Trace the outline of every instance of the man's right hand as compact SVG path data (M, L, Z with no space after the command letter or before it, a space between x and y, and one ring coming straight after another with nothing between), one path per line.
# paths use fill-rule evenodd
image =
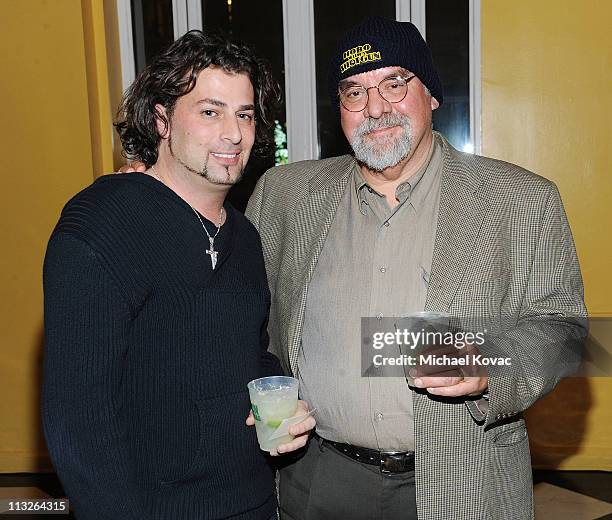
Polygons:
M144 163L137 161L132 161L134 162L129 162L121 167L119 169L117 173L131 173L138 172L143 173L148 169Z
M486 367L476 366L472 360L480 353L475 345L467 343L460 347L453 345L432 345L421 352L422 357L430 355L441 358L454 358L466 364L459 363L455 366L439 365L437 363L409 368L409 374L413 379L415 387L425 389L432 395L448 397L475 396L482 394L488 388L488 376Z

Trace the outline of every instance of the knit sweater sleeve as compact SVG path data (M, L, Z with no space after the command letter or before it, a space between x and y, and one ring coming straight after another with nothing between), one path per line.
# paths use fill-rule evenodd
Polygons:
M84 242L65 233L56 233L49 242L44 267L45 346L43 393L43 422L49 453L78 519L139 519L146 518L133 477L133 462L128 448L118 400L122 376L122 357L128 349L127 336L130 324L129 307L123 294L101 263L93 250Z

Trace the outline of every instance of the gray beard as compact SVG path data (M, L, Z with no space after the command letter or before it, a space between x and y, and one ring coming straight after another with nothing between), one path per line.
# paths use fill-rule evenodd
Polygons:
M393 113L388 113L377 119L371 118L365 119L353 132L351 143L356 159L373 171L380 172L388 168L394 167L409 155L412 149L411 122L409 117L401 114ZM374 130L390 126L401 126L404 132L398 137L385 136L377 138L366 137L366 134Z
M229 171L229 167L225 167L226 177L226 181L214 177L208 172L207 165L207 161L203 164L202 168L198 170L191 167L173 153L171 136L168 139L168 145L171 156L180 164L190 172L208 180L211 184L232 186L241 180L245 169L242 166L238 175L234 181L231 180Z

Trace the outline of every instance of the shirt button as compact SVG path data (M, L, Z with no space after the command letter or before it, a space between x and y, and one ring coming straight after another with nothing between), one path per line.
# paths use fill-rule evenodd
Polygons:
M380 272L384 274L386 271L386 267L382 266L381 268L380 266Z
M378 412L375 417L378 422L382 421L384 418L384 417L383 413L379 412Z
M387 221L385 221L384 224L387 228L388 227L390 226L390 223Z

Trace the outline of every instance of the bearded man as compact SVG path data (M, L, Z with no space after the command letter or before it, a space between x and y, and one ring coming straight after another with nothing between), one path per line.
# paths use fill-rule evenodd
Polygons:
M288 520L386 519L420 520L531 519L533 514L530 456L523 411L553 388L566 372L585 335L583 288L573 241L557 188L552 182L511 164L456 151L441 134L432 131L432 112L443 103L442 87L426 43L412 24L371 17L345 34L330 64L330 92L354 155L297 163L269 170L260 180L246 212L260 233L272 299L269 329L271 344L285 371L299 377L301 396L317 409L317 429L304 456L280 472L281 517ZM496 378L486 370L468 374L439 370L418 372L411 387L404 378L362 377L360 318L398 316L425 310L442 312L458 317L486 316L495 333L487 348L510 355L516 370Z

